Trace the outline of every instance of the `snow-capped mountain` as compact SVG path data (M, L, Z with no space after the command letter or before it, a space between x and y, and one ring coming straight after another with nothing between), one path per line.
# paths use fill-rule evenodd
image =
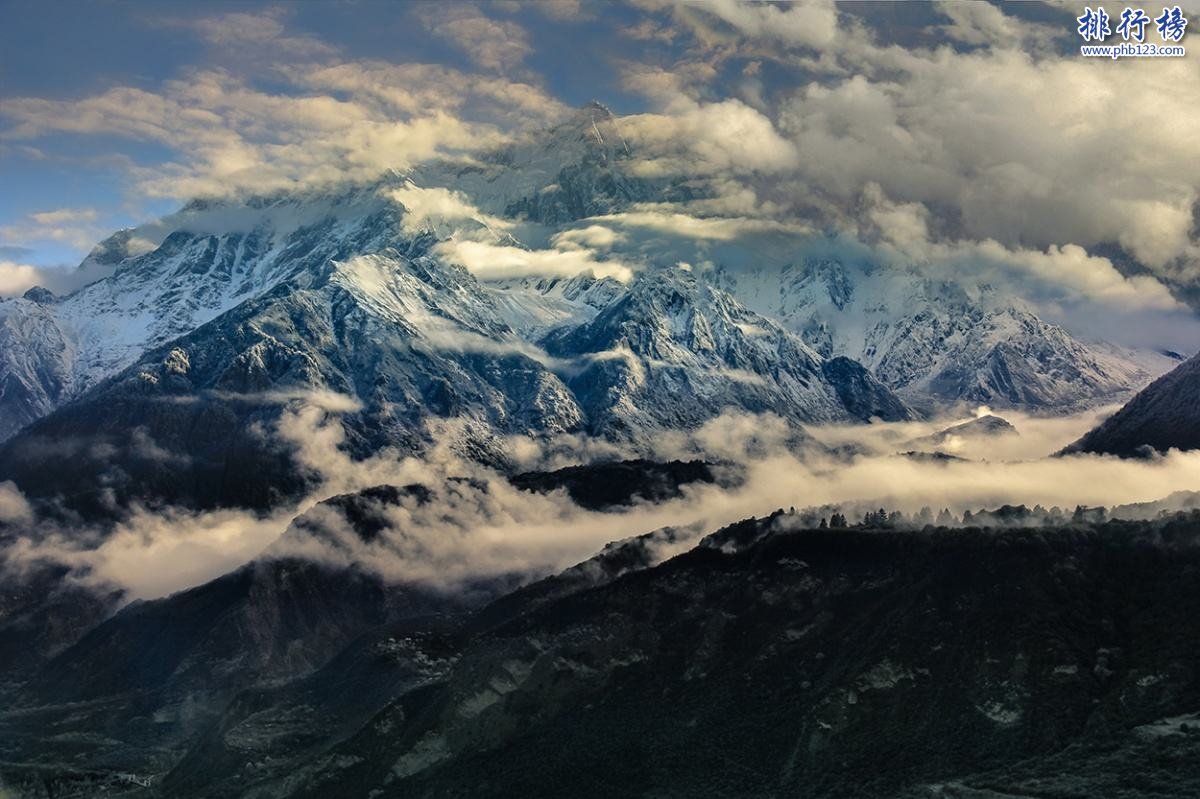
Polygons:
M132 363L144 352L184 334L291 277L328 263L392 246L404 251L423 238L402 227L405 207L391 192L419 180L423 186L448 187L473 199L482 212L530 214L550 222L579 218L651 196L662 184L627 177L613 164L629 155L615 116L598 103L590 103L559 125L535 137L486 153L471 163L435 161L402 176L394 172L365 185L255 197L243 202L195 201L149 229L160 242L146 252L131 249L135 231L123 230L101 243L79 268L91 272L106 265L113 273L54 303L53 298L0 300L0 441ZM498 286L498 298L512 313L517 330L542 329L554 308L567 312L579 288L549 288L532 283L527 298L515 297L514 286ZM444 235L435 219L424 224L428 236ZM610 297L616 285L611 281L594 294Z
M417 447L429 418L458 417L468 422L481 443L503 434L587 433L648 441L659 428L693 426L728 408L776 413L797 423L909 417L910 407L960 401L1052 409L1110 400L1142 385L1166 364L1077 338L1036 316L1013 298L974 292L912 272L796 256L795 266L780 265L791 240L765 254L732 238L708 260L679 257L678 233L648 235L610 229L609 243L641 272L629 283L588 275L482 281L455 262L455 239L512 249L554 246L557 237L602 223L617 226L625 210L699 197L701 183L638 177L618 117L594 102L553 128L467 161L431 163L369 183L225 201L196 201L157 223L117 234L96 248L83 265L101 278L61 299L39 290L0 303L0 441L17 433L0 473L40 473L53 485L72 469L35 465L46 449L28 445L38 437L98 436L120 451L146 441L130 432L138 428L173 455L185 453L202 472L222 475L231 450L192 430L241 437L279 416L279 402L256 405L236 397L334 391L362 406L346 417L351 449L360 453L385 445ZM454 210L446 219L420 205L431 191ZM243 455L269 475L282 455Z
M290 446L271 435L286 409L300 402L333 403L339 411L349 453L361 456L389 446L417 452L429 443L428 421L454 418L467 426L471 456L502 463L499 436L581 432L650 445L657 430L695 426L726 409L768 411L797 422L908 418L908 408L857 364L821 358L797 337L680 270L647 273L628 286L586 279L491 287L437 255L432 237L421 234L404 241L405 252L391 246L339 260L307 261L215 318L139 357L134 363L18 433L0 451L0 479L13 479L39 496L66 495L74 503L98 509L113 499L152 498L202 505L269 505L307 484L290 459ZM507 320L516 316L563 322L535 342L524 340ZM208 282L221 248L188 248L195 272ZM162 263L151 253L138 263L150 270ZM124 265L110 281L129 279Z
M1141 391L1121 409L1068 448L1066 452L1093 452L1129 456L1155 451L1164 452L1172 448L1184 450L1200 449L1200 354L1188 360Z
M112 273L60 299L43 296L0 301L0 440L134 362L146 351L181 336L295 275L322 268L330 261L377 250L399 241L399 212L381 189L389 181L348 190L256 198L245 203L194 202L153 228L164 236L159 245L139 254L130 250L133 231L121 231L100 244L79 268L92 272L107 264Z
M642 275L626 293L583 324L553 330L541 341L549 353L559 357L586 358L587 366L567 380L597 431L626 430L640 426L648 414L659 427L691 428L710 417L713 406L732 406L756 412L771 411L797 422L819 422L850 418L867 419L876 416L891 420L910 418L910 411L863 369L838 371L839 364L827 369L828 361L771 320L749 311L729 294L697 280L691 269L665 268Z
M1145 352L1136 353L1101 342L1083 342L1061 327L1041 320L1018 299L985 289L971 292L956 283L934 280L912 270L845 264L834 258L807 258L793 266L714 270L712 277L750 307L800 333L808 343L825 356L842 354L863 362L879 380L917 404L958 401L1034 409L1064 409L1100 403L1122 397L1175 364L1171 357Z

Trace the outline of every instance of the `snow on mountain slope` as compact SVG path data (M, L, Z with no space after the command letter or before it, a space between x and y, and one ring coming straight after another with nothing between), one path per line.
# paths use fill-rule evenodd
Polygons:
M551 331L542 342L548 352L559 357L587 358L587 366L567 380L597 432L621 432L648 426L689 429L727 406L757 412L768 411L800 423L875 417L910 419L910 411L857 365L826 370L826 359L772 321L750 311L725 292L700 282L690 269L666 268L644 274L622 295L586 323ZM861 403L864 386L875 396Z
M48 413L74 391L75 340L64 334L55 313L56 298L39 294L36 289L31 289L24 297L0 302L0 411L0 440L7 438L27 423Z
M1171 359L1151 353L1136 353L1103 343L1079 341L1062 328L1039 319L1016 298L997 295L986 289L971 294L960 285L923 276L913 269L848 266L829 258L809 258L794 266L714 270L711 280L731 291L753 309L782 322L824 355L845 354L866 364L881 381L916 402L961 401L1011 407L1062 409L1105 402L1129 393L1171 365Z
M0 316L5 330L0 351L0 377L7 387L0 399L6 421L0 428L0 439L134 362L146 351L179 337L293 276L322 267L327 261L373 251L403 240L399 226L403 210L381 190L396 180L336 191L258 198L245 203L194 202L163 222L164 240L148 252L130 255L126 247L132 231L122 231L99 245L80 268L89 271L96 261L108 261L112 273L53 303L34 303L27 300L0 300Z
M535 341L553 328L589 321L604 307L612 302L626 291L625 285L611 278L596 278L588 273L569 278L523 278L489 282L485 284L505 321L524 338Z
M74 506L103 510L105 498L164 500L202 506L233 504L262 507L305 488L311 476L292 462L292 443L274 434L284 412L304 404L322 406L334 394L349 454L361 456L389 446L404 452L418 451L428 443L427 420L451 416L476 429L474 444L484 457L492 434L576 431L584 417L562 380L526 352L531 348L512 333L479 283L462 268L445 265L425 254L407 256L392 248L303 271L170 343L149 351L130 367L19 432L0 449L0 472L34 496L62 495Z

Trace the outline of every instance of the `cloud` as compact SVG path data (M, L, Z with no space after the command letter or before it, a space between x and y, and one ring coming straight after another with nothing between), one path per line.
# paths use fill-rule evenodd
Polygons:
M632 210L590 218L590 222L632 229L642 229L667 237L705 241L733 242L743 238L748 239L760 234L783 234L797 236L813 233L812 229L806 225L775 220L734 216L698 216L685 212L684 207L671 204L647 204L635 206ZM746 246L752 246L752 242L745 241ZM632 239L631 235L626 231L627 238Z
M377 60L327 64L318 68L282 66L281 71L298 84L312 90L352 94L360 102L376 107L378 113L411 115L437 110L451 114L470 113L478 118L511 124L540 125L549 123L567 112L567 107L535 84L505 77L472 74L437 64L410 63L398 64Z
M532 50L529 36L523 27L513 21L492 19L473 7L460 4L443 4L422 7L417 13L431 33L449 42L467 55L473 62L486 69L498 72L506 72L518 66Z
M728 171L739 173L773 173L792 169L799 164L799 154L794 146L777 132L771 120L755 109L736 99L704 104L678 99L667 114L636 115L621 121L631 140L650 151L651 156L640 165L642 174L705 174Z
M692 32L704 41L713 42L723 38L723 27L731 28L743 36L777 43L787 47L806 47L820 50L832 46L838 29L837 9L832 0L803 0L785 5L734 0L704 0L700 2L675 2L672 7L675 17L692 28Z
M409 503L383 510L389 525L375 542L366 545L337 512L322 513L316 520L323 533L319 539L285 536L270 551L368 568L392 580L411 581L450 588L481 577L524 573L529 579L576 563L611 541L666 527L682 530L680 545L684 549L705 533L747 516L763 516L780 507L837 506L850 509L885 507L915 514L922 506L949 507L957 513L1006 503L1049 506L1108 505L1150 500L1193 487L1200 478L1200 453L1172 453L1158 461L1131 461L1095 456L1052 458L1045 455L1094 423L1099 413L1055 420L1018 415L1011 417L1022 434L1000 440L988 438L965 442L959 454L989 460L940 462L914 459L894 454L910 438L931 433L960 420L811 429L812 434L826 443L854 444L862 453L847 459L811 449L795 450L796 431L777 417L742 414L721 415L695 432L670 431L655 440L655 458L700 456L740 463L745 480L734 487L700 484L685 487L682 499L640 504L619 512L594 513L575 507L563 493L539 495L516 491L501 476L454 456L452 440L468 432L447 424L436 437L442 444L422 460L379 459L357 466L325 446L306 451L309 467L336 480L328 489L349 490L356 484L421 482L433 491L429 504ZM599 449L596 442L565 436L538 441L520 440L524 468L550 467L595 456L616 457L632 453Z
M549 18L560 21L578 21L590 19L594 16L581 0L541 0L532 4L533 8Z
M886 198L877 184L868 183L863 195L864 220L873 228L866 231L868 241L874 233L880 241L883 256L897 263L914 262L941 272L947 279L968 274L977 284L999 279L1009 284L1026 284L1025 294L1035 299L1049 289L1055 299L1084 300L1128 310L1155 309L1176 312L1184 307L1161 282L1147 275L1125 276L1106 258L1090 255L1084 248L1074 244L1050 245L1043 251L1006 247L994 239L932 241L928 230L929 210L920 203L895 203ZM1029 291L1029 284L1044 287L1042 291Z
M787 146L745 147L747 153L776 153L751 167L743 182L819 222L859 223L858 199L870 182L899 203L919 203L927 210L930 240L995 242L1012 251L1044 252L1073 245L1089 250L1118 245L1135 264L1119 264L1120 272L1149 270L1165 284L1177 287L1200 286L1200 244L1195 237L1195 210L1200 204L1200 170L1188 131L1200 125L1200 74L1181 60L1131 62L1118 72L1058 45L1073 32L1065 13L1062 26L1029 20L1019 11L986 3L950 3L928 8L928 22L903 44L903 32L865 23L858 15L824 4L680 3L641 0L650 16L632 30L643 38L658 29L664 16L695 39L691 49L670 51L667 67L656 59L622 65L624 85L662 105L666 117L686 116L689 106L714 106L712 98L737 93L744 104L774 122L772 130ZM720 144L685 152L653 151L645 160L646 173L703 174L725 161ZM659 128L690 144L691 138L680 123L658 122ZM770 64L776 77L763 81L764 64ZM747 165L732 162L731 174L745 173Z
M0 245L0 259L16 259L25 258L35 252L32 248L14 245Z
M597 277L610 277L623 281L631 280L635 268L618 260L599 259L593 250L576 246L569 249L531 250L513 246L458 239L452 239L436 245L439 254L451 262L463 265L477 277L483 280L527 276L572 276L589 272Z
M484 213L476 207L460 192L439 187L421 188L410 181L402 187L390 192L390 196L406 208L403 223L406 230L413 233L432 227L449 227L461 230L464 222L473 222L492 230L503 230L512 226L511 222Z
M37 267L5 260L0 260L0 297L18 295L41 282L41 270Z
M22 245L53 242L68 245L80 249L89 249L105 230L99 223L102 215L94 208L62 208L49 211L29 213L21 223L0 226L0 239ZM23 248L28 252L32 252L31 248Z
M1008 16L998 7L989 3L974 3L942 2L937 5L937 11L951 20L951 24L940 27L941 32L950 39L970 45L985 46L1013 47L1026 42L1033 47L1048 47L1052 38L1061 32L1050 26Z
M627 239L624 235L602 225L589 225L582 228L577 228L559 232L552 237L552 243L557 247L563 249L584 249L607 250L611 249L616 245L623 243Z
M542 125L564 113L565 107L532 82L475 74L436 64L393 64L377 60L338 61L333 50L308 47L302 59L293 47L273 48L265 65L195 69L152 89L118 85L75 100L9 97L0 109L0 139L29 142L57 132L83 136L109 136L166 147L172 155L158 162L126 159L121 164L139 198L221 196L250 191L257 193L373 177L388 168L402 169L435 156L452 155L500 144L515 130ZM283 14L270 12L265 15L230 14L194 23L210 39L246 49L303 40L281 34ZM510 47L521 38L505 21L499 29ZM459 20L459 10L441 22Z
M152 197L218 196L246 190L263 192L348 179L368 179L388 168L401 168L439 153L480 146L498 140L493 127L471 123L437 109L406 119L390 116L369 103L326 96L294 96L263 92L228 74L219 71L198 73L185 80L168 82L161 94L121 86L75 102L18 97L5 103L3 114L17 123L4 134L10 138L31 138L55 131L89 135L110 134L172 147L180 160L129 168L139 192Z
M33 517L33 512L30 506L15 484L11 481L2 481L0 485L0 524L19 524L28 523Z
M298 57L317 57L332 55L337 49L310 35L288 35L282 21L288 12L286 8L278 6L257 13L235 12L193 20L167 20L163 24L191 28L213 46L238 55L262 55L265 48L271 56Z
M913 513L926 505L960 511L1011 504L1075 507L1150 501L1200 484L1200 452L1174 453L1146 462L1096 456L1046 457L1096 423L1105 409L1056 420L1009 413L1020 435L958 442L955 454L980 460L930 461L895 455L912 441L965 419L949 417L933 421L808 428L809 435L822 446L804 445L796 430L776 416L727 412L694 431L663 431L650 453L569 435L501 442L522 468L552 468L602 457L700 458L736 463L743 480L735 485L693 484L677 499L602 514L578 508L564 493L534 494L518 491L501 475L465 456L464 442L479 439L469 420L446 420L432 424L427 434L432 446L418 457L388 450L358 461L345 452L346 436L336 413L346 405L305 403L289 406L278 426L279 435L294 446L297 465L320 480L317 489L304 500L266 515L224 510L197 513L171 508L155 511L135 507L110 531L43 523L39 539L21 539L3 554L11 563L50 558L73 567L76 580L126 588L128 598L152 598L204 582L259 556L295 556L367 569L390 580L412 582L453 590L477 578L519 575L529 580L579 562L609 542L669 526L679 531L678 549L733 521L787 507L836 506L851 514L881 506ZM293 516L311 510L321 498L374 486L422 484L431 491L430 501L383 509L387 526L372 544L362 541L338 512L324 507L308 517L322 535L283 534ZM29 507L10 484L0 484L0 518L29 523ZM823 446L851 448L856 455L832 454Z
M93 222L98 218L98 212L94 209L76 209L64 208L51 211L35 213L28 215L37 223L50 226L60 225L64 223Z
M837 82L811 82L782 105L780 128L804 155L799 170L809 187L847 203L869 182L878 183L888 196L936 208L942 224L962 237L991 238L1010 246L1093 245L1114 241L1161 274L1171 274L1175 259L1195 256L1189 235L1200 177L1186 130L1200 123L1200 78L1184 64L1135 64L1118 72L1078 58L1033 57L1016 49L992 49L962 54L944 47L933 52L907 51L901 56L870 49L867 61L888 62L895 77L874 79L860 73ZM1148 124L1167 106L1182 109L1168 124Z

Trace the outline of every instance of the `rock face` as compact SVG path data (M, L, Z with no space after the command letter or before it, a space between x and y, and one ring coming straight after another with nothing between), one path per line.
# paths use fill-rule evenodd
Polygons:
M488 432L555 432L578 429L584 420L574 399L558 377L523 352L477 282L463 269L387 250L299 274L163 347L150 351L133 365L11 439L0 453L0 471L35 495L61 495L88 505L87 497L72 497L72 492L108 490L119 500L140 496L203 506L226 504L262 506L303 486L287 448L271 434L285 410L336 393L351 451L364 454L385 445L419 450L425 419L450 416L475 420Z
M445 420L457 420L461 451L478 460L504 467L506 437L576 434L614 439L648 456L663 429L689 431L725 411L776 414L792 424L906 419L950 401L1055 409L1110 400L1145 382L1158 366L1106 345L1085 343L1036 317L1014 299L928 280L913 272L808 258L795 268L727 263L730 247L758 255L739 240L693 268L673 255L669 232L638 240L608 229L610 246L626 240L638 274L629 284L590 275L481 281L448 256L455 236L516 250L526 246L515 234L552 242L593 230L595 221L637 216L644 203L681 199L701 185L638 178L616 116L591 104L560 125L464 164L440 162L368 183L218 202L197 201L143 231L121 231L99 245L80 267L99 278L63 298L36 291L0 302L0 478L11 479L43 506L60 499L72 510L106 514L130 501L265 507L304 492L315 476L294 462L298 431L283 434L283 423L314 408L341 432L352 458L390 447L415 453L430 445ZM410 195L421 187L454 192L467 217L452 224L425 216Z
M1200 448L1200 356L1194 356L1171 372L1157 380L1138 394L1116 413L1069 447L1066 452L1091 452L1130 456L1153 451L1165 452L1170 449L1190 450Z
M75 350L75 343L59 326L54 307L27 297L0 301L0 440L6 439L29 423L49 413L72 394L75 384L72 363Z

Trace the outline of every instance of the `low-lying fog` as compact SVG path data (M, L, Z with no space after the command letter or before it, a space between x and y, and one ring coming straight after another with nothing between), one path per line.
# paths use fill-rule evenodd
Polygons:
M949 438L935 447L956 459L915 458L896 453L933 447L911 443L988 411L934 421L809 428L810 445L796 447L795 432L774 416L723 415L692 434L665 435L654 441L657 459L703 458L742 465L745 478L736 488L692 483L679 499L606 513L584 511L562 494L534 495L516 490L501 475L458 457L447 442L418 460L384 453L357 463L340 450L342 431L327 404L302 406L284 416L279 433L295 444L297 461L323 475L323 485L302 501L264 516L231 510L198 513L179 509L157 512L132 507L127 518L101 539L95 530L50 528L36 518L12 484L0 484L0 519L39 529L37 540L23 539L4 554L11 566L46 558L72 565L77 580L123 586L131 599L157 597L210 580L264 553L297 554L341 564L353 562L396 580L413 580L450 588L464 580L492 574L520 572L535 577L579 562L609 542L666 526L685 527L691 532L669 555L724 524L781 508L839 504L854 522L864 508L880 507L914 513L924 506L960 513L1007 504L1108 506L1159 499L1175 491L1200 489L1200 452L1173 452L1149 461L1090 455L1052 456L1113 409L1050 419L1009 412L1002 414L1019 432L1015 435ZM418 482L433 488L433 501L388 508L392 528L369 546L357 538L335 511L318 511L331 539L326 544L296 536L279 539L293 518L325 497L380 484L403 485ZM635 456L612 446L563 436L552 441L509 441L514 460L524 469L553 468L600 458ZM453 442L456 425L448 424L433 440ZM473 481L446 481L466 475Z

